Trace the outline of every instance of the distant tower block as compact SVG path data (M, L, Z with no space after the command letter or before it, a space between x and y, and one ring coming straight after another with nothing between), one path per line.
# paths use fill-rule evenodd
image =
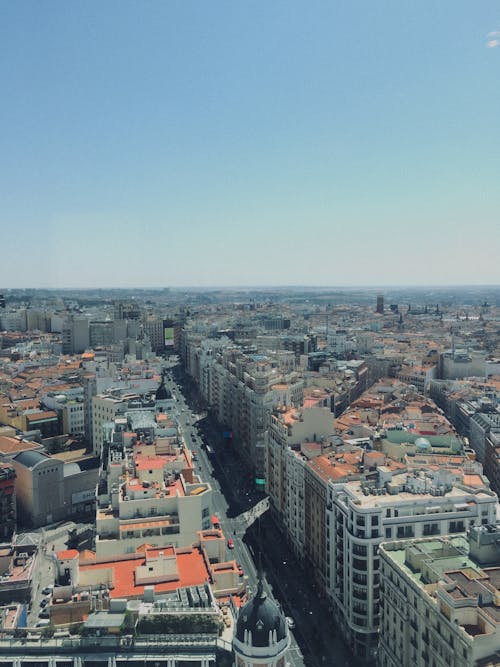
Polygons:
M5 308L6 306L5 299L3 294L0 294L0 308Z
M378 295L377 297L376 308L376 312L382 314L384 313L384 296L382 295Z

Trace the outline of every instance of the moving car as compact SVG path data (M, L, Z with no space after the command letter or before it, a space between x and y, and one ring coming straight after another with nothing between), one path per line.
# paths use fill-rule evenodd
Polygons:
M234 549L234 542L231 538L227 540L227 547L230 549Z
M294 629L295 627L295 623L292 617L287 616L286 618L286 622L288 626L290 629Z

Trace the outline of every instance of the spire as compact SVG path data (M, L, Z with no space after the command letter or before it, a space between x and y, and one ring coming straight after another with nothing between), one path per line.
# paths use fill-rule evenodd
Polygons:
M255 597L260 600L262 600L266 599L267 595L264 590L263 579L263 574L262 570L259 570L258 575L258 581L256 595Z
M258 523L258 569L257 573L258 577L258 581L256 597L257 598L262 600L266 598L267 596L264 590L264 573L262 563L262 551L261 547L262 543L261 534L261 518L259 514L257 521Z

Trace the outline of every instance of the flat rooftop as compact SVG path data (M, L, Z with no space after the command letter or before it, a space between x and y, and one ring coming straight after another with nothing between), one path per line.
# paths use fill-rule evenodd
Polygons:
M179 579L153 584L155 593L174 591L178 588L201 585L211 578L201 551L197 548L184 549L179 554L172 548L167 547L159 549L147 549L148 557L159 556L162 551L165 556L175 556ZM146 555L142 558L135 558L127 560L98 563L79 567L82 572L89 571L95 572L101 569L106 570L112 569L114 576L114 587L110 592L110 598L138 598L143 596L145 585L135 585L135 572L137 568L146 564Z

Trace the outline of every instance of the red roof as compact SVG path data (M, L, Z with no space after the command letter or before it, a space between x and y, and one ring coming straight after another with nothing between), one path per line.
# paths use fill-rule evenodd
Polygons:
M75 549L71 549L67 550L64 550L57 552L57 556L58 560L65 560L77 558L79 557L79 552Z
M203 556L197 548L189 551L176 554L177 569L179 576L178 580L154 584L154 591L158 593L173 591L179 588L200 585L209 580L210 576ZM129 560L100 563L94 565L80 566L81 571L86 571L100 569L114 569L114 587L110 592L110 598L137 597L142 597L145 585L135 585L134 571L146 562L145 558L134 558ZM168 547L161 549L147 550L150 556L161 551L167 552Z
M136 457L135 462L136 470L159 469L164 468L167 462L167 459L163 457Z

